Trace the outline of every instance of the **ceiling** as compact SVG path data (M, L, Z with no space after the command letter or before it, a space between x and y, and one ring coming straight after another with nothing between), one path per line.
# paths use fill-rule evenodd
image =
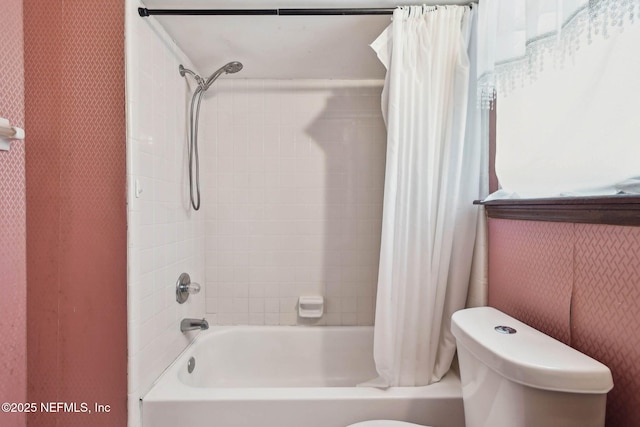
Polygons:
M226 77L277 79L383 79L386 72L369 45L389 24L392 18L388 15L366 15L362 16L156 16L141 19L157 19L203 75L208 75L229 61L241 61L245 68L239 73ZM231 9L318 8L375 7L394 7L399 4L416 4L416 1L361 0L146 0L144 5L150 9ZM448 4L467 4L469 1L449 1Z

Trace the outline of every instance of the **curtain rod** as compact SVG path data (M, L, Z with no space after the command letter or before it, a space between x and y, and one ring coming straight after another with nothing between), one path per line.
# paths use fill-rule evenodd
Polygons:
M141 17L147 17L153 15L183 15L196 16L215 15L222 16L267 15L290 16L302 16L321 15L325 16L332 15L391 15L396 8L342 8L320 9L295 9L291 8L277 9L156 9L138 8L138 12Z

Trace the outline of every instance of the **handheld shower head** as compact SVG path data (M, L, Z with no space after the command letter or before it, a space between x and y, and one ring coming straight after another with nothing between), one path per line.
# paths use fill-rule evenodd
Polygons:
M186 68L182 65L179 66L179 71L180 75L184 77L187 74L192 75L200 87L202 91L208 90L211 85L218 78L223 74L236 73L243 69L243 64L237 61L233 61L226 64L222 67L217 70L211 75L206 79L204 79L194 72Z
M217 70L210 76L204 81L203 90L207 90L213 83L218 78L224 73L226 74L239 72L243 68L243 64L237 61L233 61L226 64L222 67Z
M190 121L188 138L189 172L190 200L194 210L199 210L200 206L199 154L198 153L198 127L200 104L204 93L217 78L224 73L236 73L243 69L243 65L237 61L233 61L226 64L215 72L205 80L194 72L185 68L181 63L179 66L179 73L183 78L188 74L194 78L198 85L195 89L191 100Z
M236 73L242 70L243 68L243 64L237 61L234 61L230 62L224 66L224 69L226 73Z

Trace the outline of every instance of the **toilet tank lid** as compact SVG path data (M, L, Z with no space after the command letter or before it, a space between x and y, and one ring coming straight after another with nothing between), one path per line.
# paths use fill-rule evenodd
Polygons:
M613 386L611 373L607 366L584 354L560 342L496 309L489 307L478 307L458 311L452 315L452 332L459 346L463 346L482 362L501 375L518 383L539 389L577 393L604 394L611 390ZM499 331L494 328L499 326L507 326ZM515 329L516 333L509 333L509 328Z

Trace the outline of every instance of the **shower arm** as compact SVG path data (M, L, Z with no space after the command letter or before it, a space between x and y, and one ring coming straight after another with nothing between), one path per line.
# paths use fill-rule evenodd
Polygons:
M194 77L194 78L198 84L198 85L204 89L205 81L199 75L194 72L190 70L185 68L181 63L179 66L179 72L182 77L186 76L185 75L185 74L189 74Z
M229 63L215 71L213 74L206 79L204 79L194 72L186 68L181 64L179 68L180 75L184 77L187 74L189 74L194 77L194 78L202 90L203 91L207 91L209 88L223 73L235 72L237 71L230 71L229 66L234 63ZM240 65L240 69L242 68Z

